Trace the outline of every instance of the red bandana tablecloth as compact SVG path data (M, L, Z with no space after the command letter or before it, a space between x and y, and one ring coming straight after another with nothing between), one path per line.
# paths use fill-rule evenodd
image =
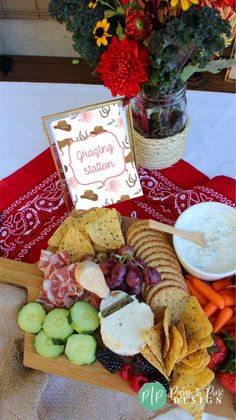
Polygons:
M1 255L8 258L34 263L38 260L41 248L47 248L47 241L58 226L69 215L65 205L62 192L51 154L50 149L48 149L33 160L11 175L1 181L0 188L1 207L0 246ZM151 218L166 223L173 224L181 213L190 206L204 201L217 201L236 208L235 199L235 190L236 184L233 179L223 176L218 176L210 180L203 174L186 162L182 160L172 167L159 171L139 168L139 174L144 196L136 199L120 203L114 206L122 215L137 218Z

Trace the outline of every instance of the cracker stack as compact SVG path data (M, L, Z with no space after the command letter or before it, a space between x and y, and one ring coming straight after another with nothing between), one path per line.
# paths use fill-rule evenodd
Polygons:
M175 253L165 233L150 229L146 220L136 222L129 227L126 236L126 240L127 244L134 247L136 251L136 257L142 258L148 265L155 268L161 275L161 282L154 286L142 285L142 296L146 303L149 304L155 314L156 321L160 320L163 314L163 308L168 307L170 312L170 320L171 324L176 324L179 320L189 297L188 290L181 271L181 268Z

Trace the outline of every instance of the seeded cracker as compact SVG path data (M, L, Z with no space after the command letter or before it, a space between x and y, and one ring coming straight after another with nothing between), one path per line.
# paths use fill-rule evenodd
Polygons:
M170 334L170 346L169 350L165 359L165 366L167 375L170 376L171 373L179 357L182 347L183 341L181 336L179 332L175 326L171 326L169 334Z
M56 230L53 235L52 235L48 241L48 245L54 247L58 247L63 237L66 233L69 228L73 226L74 226L74 219L72 216L68 216L64 221Z
M108 213L98 218L96 221L88 223L86 226L86 231L94 244L107 250L116 249L125 244L123 235L121 230L120 221L117 213L115 209L110 209Z
M59 246L59 251L68 251L70 254L72 258L70 259L73 261L78 261L83 255L88 254L95 255L94 249L93 248L91 244L82 233L78 231L79 230L74 227L70 227L65 235L62 240Z

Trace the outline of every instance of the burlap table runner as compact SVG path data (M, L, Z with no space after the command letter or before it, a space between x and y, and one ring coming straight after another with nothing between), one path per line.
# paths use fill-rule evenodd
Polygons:
M112 392L102 388L43 373L24 367L22 362L23 350L23 335L17 324L17 314L19 310L26 302L26 292L22 289L10 285L0 284L0 420L124 420L145 420L157 418L183 420L189 418L183 411L172 411L160 416L160 412L155 412L142 409L138 402L137 396L131 396L117 392Z

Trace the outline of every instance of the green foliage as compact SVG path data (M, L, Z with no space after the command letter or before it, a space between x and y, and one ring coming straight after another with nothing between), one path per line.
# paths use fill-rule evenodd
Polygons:
M181 78L181 71L187 63L196 66L203 68L213 57L215 52L221 53L225 45L223 36L230 36L230 29L229 22L222 19L216 9L204 7L200 9L197 7L190 7L186 12L182 13L180 17L174 18L167 23L166 26L155 32L150 41L148 46L150 57L150 62L152 69L151 73L151 78L144 88L145 93L151 93L154 79L155 85L159 85L159 90L161 94L166 94L175 91L181 87L186 80L186 77Z
M220 59L218 60L212 61L209 63L204 67L194 66L190 64L186 66L185 66L180 75L183 82L187 81L189 77L196 72L206 72L217 73L223 69L228 67L232 67L236 65L236 59L230 59L228 60L224 59Z
M93 35L93 30L96 25L96 23L104 18L104 6L97 4L96 8L88 8L88 0L52 0L49 4L49 9L50 15L60 23L65 24L67 31L72 32L73 46L75 50L81 55L83 59L93 66L97 64L102 48L97 47L95 39Z

